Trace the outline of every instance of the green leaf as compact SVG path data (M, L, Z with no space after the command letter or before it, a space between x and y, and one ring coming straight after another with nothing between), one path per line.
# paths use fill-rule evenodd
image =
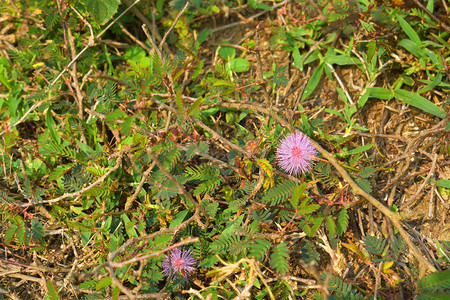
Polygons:
M235 87L233 83L229 81L219 79L215 79L217 80L214 80L213 86L222 86Z
M292 197L289 200L293 208L297 208L299 201L300 197L303 195L305 190L307 186L307 183L302 183L302 184L295 187L292 193Z
M421 45L422 42L421 41L418 35L409 24L409 23L404 20L400 15L397 15L397 18L402 28L411 40L417 44L417 45Z
M185 4L189 1L187 0L171 0L169 4L170 7L175 10L180 11L184 8Z
M324 280L328 281L328 288L329 290L338 292L344 295L344 296L348 296L351 293L352 289L352 284L348 284L343 280L335 275L331 275L330 277L326 278L328 276L324 273L322 273L321 276ZM348 297L344 297L341 299L348 299Z
M434 292L430 292L420 293L417 297L418 300L445 300L449 299L450 295L450 293L448 292L438 292L432 291Z
M180 113L184 115L185 109L184 111L184 106L181 93L181 90L178 90L176 94L176 104Z
M105 277L103 278L98 282L96 286L96 290L99 290L111 285L112 284L112 280L111 277Z
M357 178L355 181L365 192L370 193L372 192L372 186L369 181L368 179L364 178Z
M373 57L375 53L376 46L376 42L377 41L373 40L366 44L367 50L367 62L371 62Z
M289 80L286 75L287 75L286 70L287 68L288 67L275 65L273 76L271 79L271 81L277 85L280 85L285 86L288 84Z
M56 130L56 124L52 116L51 111L51 107L49 107L45 116L45 122L48 129L54 141L58 144L62 143L61 142L61 139L57 131Z
M373 144L369 144L367 145L361 146L354 149L349 150L345 150L341 153L337 153L336 156L341 157L343 157L356 154L359 153L364 152L372 148Z
M387 242L384 238L368 235L363 236L363 241L365 245L366 250L370 253L375 254L381 256L383 256L386 247L388 247Z
M249 252L250 250L250 256L254 257L258 260L261 261L263 260L265 255L271 246L272 245L269 241L261 239L257 238L259 239L256 239L254 244L250 246Z
M250 63L246 59L240 58L235 58L228 62L231 70L238 73L240 72L244 72L248 70Z
M264 185L268 187L266 189L274 186L273 170L272 166L268 160L264 159L258 159L256 162L259 167L264 170L267 175L268 175L268 179L266 180L267 184Z
M367 87L365 94L363 95L367 95L369 98L371 97L380 99L385 100L389 100L393 98L395 96L393 91L384 88L376 87L369 87L368 89Z
M14 224L12 224L10 228L5 232L4 241L7 244L9 244L13 238L16 233L18 226Z
M360 62L357 58L353 57L349 57L344 55L340 55L332 54L331 55L327 55L324 60L328 63L333 65L334 64L342 66L345 65L356 65L360 64Z
M431 90L432 89L441 83L442 79L442 75L441 73L437 73L433 80L423 88L417 91L417 94L421 94Z
M450 180L440 179L442 180L438 180L437 183L438 186L441 187L445 188L450 189Z
M175 215L169 227L170 229L175 228L181 224L182 223L189 212L189 210L185 209L187 210L184 210Z
M337 227L337 231L338 235L341 235L346 232L348 227L349 221L349 216L347 210L349 209L346 207L340 211L338 217Z
M324 65L322 64L320 64L313 73L304 90L304 92L302 96L301 101L305 100L308 97L313 93L317 86L320 81L323 71Z
M287 244L283 242L275 247L274 248L272 252L270 264L272 268L274 268L278 273L282 275L286 274L289 270L289 266L287 260L289 257L289 249L287 248Z
M128 60L132 60L139 63L140 62L142 58L146 56L146 51L140 47L135 45L130 45L132 46L128 47L123 57Z
M33 240L37 240L45 236L43 225L42 225L37 217L36 217L32 219L31 223L32 227L32 232L31 232Z
M260 2L258 2L255 0L248 0L248 2L253 8L258 9L263 9L268 11L272 10L272 7L271 7Z
M57 300L61 299L55 287L51 281L47 281L46 284L48 292L44 299L45 300Z
M306 201L303 201L298 210L298 214L303 215L307 215L312 213L316 211L320 208L320 205L318 204L305 205L308 203L308 200L304 200Z
M292 192L296 185L294 181L288 180L287 180L277 185L273 188L269 189L266 195L264 195L261 201L266 204L274 205L274 206L278 205L284 201L289 197L290 197Z
M197 111L199 107L203 102L206 99L201 97L200 98L199 97L189 109L188 113L188 117L189 116L193 114Z
M113 300L117 300L118 299L121 292L122 291L118 288L120 287L114 286L112 293L112 298Z
M446 289L450 289L450 269L447 270L430 274L427 276L420 279L418 285L419 289L424 290Z
M292 52L292 56L294 61L294 66L295 66L301 71L303 71L303 65L302 56L300 54L299 48L295 48Z
M435 104L421 96L415 93L400 89L395 91L395 97L399 100L403 102L418 108L424 111L436 116L440 118L446 118L446 112L441 108L435 105Z
M424 53L422 49L414 42L408 39L402 39L398 44L398 45L403 47L407 50L412 54L418 58L420 58L424 56Z
M328 216L326 219L326 226L330 235L333 236L335 236L337 231L337 227L336 224L333 219L332 216Z
M97 22L102 25L112 18L114 14L115 14L120 3L120 0L82 0L82 1Z
M230 60L234 58L235 58L236 52L234 47L225 46L221 46L218 52L219 56L226 60Z

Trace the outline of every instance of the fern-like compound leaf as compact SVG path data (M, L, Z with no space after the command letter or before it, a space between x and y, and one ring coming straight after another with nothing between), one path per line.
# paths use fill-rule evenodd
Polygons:
M336 222L337 228L337 234L340 235L341 235L346 232L348 227L349 221L348 208L346 207L340 211L338 217L337 224Z
M440 272L432 273L420 279L418 285L419 289L424 290L422 291L427 291L439 289L445 289L449 290L450 288L450 269ZM450 296L450 292L446 295Z
M289 250L286 243L283 242L273 248L271 256L271 260L270 263L271 267L275 269L277 273L281 274L282 275L286 274L289 270L288 260L289 256Z
M255 242L250 247L250 256L255 258L259 261L262 261L270 248L272 244L272 243L266 240L260 239L259 238L255 240Z
M332 277L328 278L328 289L344 296L346 296L350 294L352 290L352 284L348 284L343 280L339 277L334 275L330 275ZM325 277L324 274L320 277Z
M291 195L296 185L294 181L289 180L287 180L277 185L269 190L268 190L267 194L263 197L261 201L264 203L269 204L274 206L278 205L284 201L286 201Z
M386 242L385 238L367 235L363 237L363 242L364 240L365 247L369 253L374 254L381 256L383 256L383 254L386 249Z

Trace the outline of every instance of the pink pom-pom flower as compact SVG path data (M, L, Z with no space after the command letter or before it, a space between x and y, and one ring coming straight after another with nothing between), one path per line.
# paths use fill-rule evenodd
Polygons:
M302 133L291 133L284 138L280 143L277 148L276 153L277 158L276 159L277 162L283 170L292 175L296 175L300 173L304 174L310 171L312 167L314 159L316 160L317 151L311 143L309 138Z

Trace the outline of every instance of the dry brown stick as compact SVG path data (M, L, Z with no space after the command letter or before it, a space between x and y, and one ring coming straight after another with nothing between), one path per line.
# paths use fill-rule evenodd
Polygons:
M151 172L154 166L155 166L155 162L153 162L148 168L145 172L142 173L142 177L140 182L132 196L128 199L127 200L124 207L125 211L128 211L131 207L133 203L136 199L138 195L142 189L147 178Z
M185 290L181 292L184 294L192 294L198 297L198 299L203 300L205 300L205 298L201 295L199 291L196 290L191 287L189 290Z
M243 24L246 22L244 21L238 21L233 23L227 24L223 26L211 29L211 33L213 33L231 28L232 27ZM260 16L267 13L268 12L267 10L258 13L245 19L247 20L251 20L255 19ZM287 1L288 0L283 0L283 1L272 6L272 10L274 10L279 7L283 6Z
M142 12L142 11L135 7L134 6L135 3L131 3L131 1L129 0L122 0L122 2L126 4L130 9L131 7L131 12L143 23L149 28L153 28L152 24L149 20ZM152 35L156 37L157 40L161 41L161 37L158 31L159 30L154 30L153 32L152 30ZM163 44L164 49L168 54L172 54L171 53L170 49L167 44Z
M442 270L439 265L439 264L434 257L433 253L432 252L432 248L431 251L429 246L427 247L422 241L422 237L424 237L424 235L418 231L416 229L406 222L405 221L405 226L409 229L416 238L416 239L421 247L422 247L423 251L430 261L432 261L438 270L438 271L442 271Z
M427 176L424 180L420 187L417 190L411 198L400 206L400 209L404 210L405 209L413 204L418 196L422 191L425 186L428 182L432 175L434 174L436 166L437 157L437 153L435 153L435 154L432 161L432 165L430 170ZM424 151L422 150L418 150L422 152Z
M110 265L115 268L120 268L129 264L135 263L138 262L145 261L153 257L157 257L164 253L179 247L189 244L194 243L199 241L199 239L197 236L196 238L188 237L179 242L165 248L165 249L151 253L146 255L134 257L128 260L116 263L111 260L109 262Z
M76 60L74 60L75 57L77 57L76 49L73 35L71 30L69 26L67 29L68 42L69 41L72 58L74 61L69 72L72 78L73 83L72 86L74 87L75 91L76 100L78 108L78 116L80 120L83 120L83 95L80 88L77 71L77 65ZM83 125L80 129L81 129L81 139L80 137L81 142L86 143L86 139L84 133Z
M181 193L194 205L194 207L204 215L206 219L206 224L203 224L203 223L198 216L196 219L199 226L205 229L208 226L209 222L209 216L208 214L183 186L179 182L164 166L160 161L156 155L151 148L147 148L147 152L158 167L178 188Z
M265 102L267 107L272 107L271 98L267 91L267 84L265 80L264 79L262 66L263 64L262 63L259 46L259 32L261 24L262 23L259 23L256 28L255 35L256 52L257 62L257 69L258 81L260 82L263 93L265 100Z
M128 299L132 300L136 299L133 293L123 285L122 284L117 278L115 275L115 273L112 265L110 264L107 265L107 270L109 273L112 280L112 283L119 288L121 292L125 294L128 298Z
M75 257L74 261L73 261L71 270L68 273L64 278L62 286L59 290L61 291L61 290L65 289L71 278L75 270L78 265L79 259L78 253L72 239L71 239L67 233L63 231L64 238L65 236L69 242L71 247L72 247L73 253Z
M76 192L72 193L66 193L59 197L52 199L40 201L36 203L32 203L24 204L20 205L20 207L27 207L37 205L48 204L58 202L62 200L70 197L74 197L78 196L94 187L98 184L103 183L107 176L108 176L113 172L118 169L121 165L123 156L128 150L129 152L129 147L125 147L120 151L110 156L110 158L117 157L117 160L115 166L114 166L107 171L107 172L94 182L88 186L83 188L80 190Z
M352 188L355 194L360 195L368 201L385 215L386 215L403 238L409 247L409 249L419 263L422 275L424 274L427 269L434 272L437 270L430 262L426 260L418 249L413 243L409 237L407 232L403 228L401 221L401 214L395 213L385 206L375 198L362 189L350 176L347 172L339 163L333 155L321 147L318 143L313 140L311 142L316 149L331 163L344 179Z
M191 119L198 125L208 132L215 138L219 140L230 148L242 153L247 156L251 158L251 152L244 149L235 144L232 143L215 131L201 121L194 118ZM152 100L160 106L177 114L179 114L179 112L174 108L163 103L152 97Z
M403 214L395 213L385 206L375 198L360 187L351 177L332 154L324 149L315 141L311 139L312 144L320 154L326 158L335 168L346 182L351 186L355 194L363 197L379 210L386 216L387 216L394 226L398 231L408 245L411 252L418 261L422 276L428 270L436 273L436 268L428 261L424 257L419 250L413 243L409 237L408 234L403 228L401 220ZM270 115L283 125L289 128L291 132L294 132L294 127L282 117ZM267 112L268 110L256 105L249 109L253 109L262 112Z
M163 56L161 50L157 47L155 42L152 36L149 31L148 26L145 24L144 24L141 26L144 32L144 33L152 45L152 49L157 53L160 58L164 57Z
M419 140L429 134L442 131L444 130L444 126L449 119L450 119L450 115L448 115L437 124L431 128L426 130L421 131L418 135L411 139L406 148L403 154L383 164L381 167L384 168L402 159L406 158L411 155L411 152L415 150L419 144Z
M147 50L150 54L151 50L151 48L137 38L131 33L119 22L117 22L117 23L121 29L131 40L137 44L142 48Z
M445 24L447 23L443 23L445 22L440 20L435 16L424 6L417 0L413 0L419 8L420 8L427 14L436 22L443 28L448 32L450 32L450 27Z
M189 5L189 1L188 0L183 8L178 14L176 18L169 29L167 31L161 41L159 45L159 47L162 51L162 46L163 46L168 36L173 29L177 23L182 14L183 14Z

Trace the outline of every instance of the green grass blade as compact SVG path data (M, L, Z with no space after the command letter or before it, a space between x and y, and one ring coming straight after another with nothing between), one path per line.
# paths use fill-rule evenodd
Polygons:
M400 15L397 15L397 18L402 28L411 40L417 44L419 47L422 43L418 35L409 24L409 23L404 20Z
M320 64L316 69L311 76L311 77L305 88L304 92L302 96L301 101L304 101L307 97L311 95L317 86L321 78L323 71L324 65L322 64Z
M440 118L446 118L446 112L442 109L430 101L419 95L405 90L399 89L394 92L397 99L408 104L418 108L424 111L434 115Z

